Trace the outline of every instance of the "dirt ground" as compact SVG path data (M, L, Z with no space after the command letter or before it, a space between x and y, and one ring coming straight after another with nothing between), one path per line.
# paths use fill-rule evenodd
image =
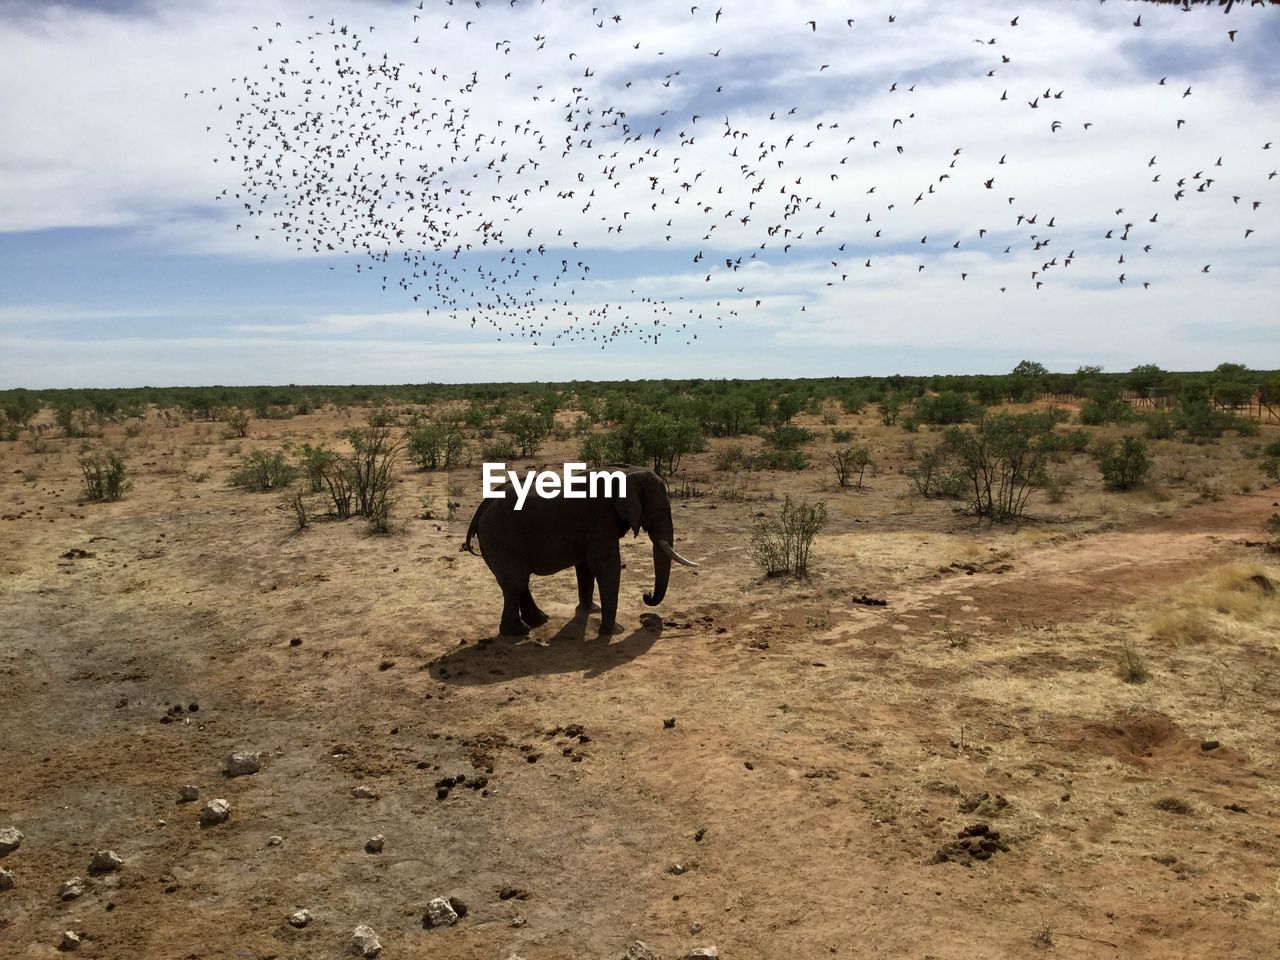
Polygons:
M666 603L652 611L639 600L652 578L647 541L625 539L621 636L597 641L594 623L575 620L572 572L534 582L534 594L553 619L523 643L495 637L501 598L482 560L457 550L480 491L479 465L444 476L401 465L399 524L390 536L370 535L362 522L317 522L299 532L278 496L230 489L226 475L248 449L336 438L368 411L328 409L288 421L253 421L247 441L225 440L220 425L150 418L138 437L110 425L105 439L124 449L135 485L119 503L82 503L74 440L0 443L0 826L22 830L22 846L0 859L17 884L0 895L0 957L55 957L63 930L82 933L81 955L104 958L317 958L345 956L354 926L371 925L390 958L619 958L635 938L668 959L714 944L723 958L1259 958L1280 940L1280 603L1280 561L1258 544L1280 500L1234 438L1207 447L1154 443L1156 483L1137 494L1104 494L1088 457L1054 465L1066 494L1032 500L1033 519L1012 529L979 526L948 502L912 498L903 470L909 446L931 442L865 416L844 418L877 462L862 491L833 488L820 441L804 473L716 471L713 449L690 458L672 485L679 549L703 567L674 570ZM748 556L750 522L785 492L826 499L831 513L808 582L763 581ZM433 897L459 897L470 909L454 927L424 929L423 912ZM260 772L232 778L222 772L232 751L261 752ZM425 504L442 516L450 480L466 487L453 521L422 519ZM212 797L231 802L228 822L202 828L197 811ZM86 870L96 849L115 850L124 867L98 876ZM1145 683L1124 682L1117 665L1127 654L1148 673ZM577 440L544 449L547 462L576 458ZM64 903L58 886L79 875L87 893ZM286 920L305 907L314 919L300 930ZM200 801L178 802L184 784L198 786Z

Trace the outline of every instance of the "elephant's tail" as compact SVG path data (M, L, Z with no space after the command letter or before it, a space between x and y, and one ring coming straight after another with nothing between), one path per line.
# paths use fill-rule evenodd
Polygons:
M475 512L468 528L464 544L459 548L461 552L468 552L476 556L481 556L472 546L472 540L478 535L478 527L480 518L491 501L486 499L482 499Z

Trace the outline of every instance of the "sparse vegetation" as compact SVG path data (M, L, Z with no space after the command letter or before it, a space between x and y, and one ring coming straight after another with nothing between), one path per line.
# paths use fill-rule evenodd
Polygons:
M1128 491L1136 488L1145 478L1152 466L1143 440L1130 436L1123 438L1118 449L1101 459L1099 466L1102 474L1104 488L1109 491Z
M835 471L838 485L842 488L848 487L852 483L861 490L863 477L866 469L871 462L870 451L864 447L841 449L828 455Z
M257 449L242 458L240 465L230 475L229 481L232 486L242 489L257 492L264 492L285 487L296 477L297 471L288 461L286 453L283 449L273 450Z

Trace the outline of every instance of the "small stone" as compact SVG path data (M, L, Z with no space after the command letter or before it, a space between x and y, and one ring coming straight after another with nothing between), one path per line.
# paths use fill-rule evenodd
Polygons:
M368 958L376 957L382 952L382 946L375 932L371 927L362 924L356 927L353 931L349 947L349 952Z
M676 727L676 718L672 717L663 720L663 725L665 729L670 729ZM637 943L640 941L636 941Z
M703 928L703 924L699 922L695 921L691 923L690 928L691 933L696 935L701 932Z
M0 891L4 891L12 889L16 886L16 879L13 872L0 867Z
M76 950L82 944L82 937L73 931L65 931L57 948L61 951L67 952Z
M385 839L383 835L377 835L368 839L365 846L366 853L381 853L384 847Z
M351 794L354 798L361 799L376 799L377 795L372 789L364 785L359 785L352 789Z
M1218 749L1221 745L1219 741L1215 740L1206 740L1201 742L1200 746L1202 750L1207 752Z
M308 925L313 917L307 909L302 909L292 913L288 919L289 924L296 928L302 928Z
M428 929L443 926L450 926L456 923L460 916L448 899L442 897L438 897L431 900L428 904L422 920L423 926Z
M193 802L199 799L200 792L198 787L193 785L184 785L179 788L179 802Z
M226 761L226 773L228 777L235 777L256 774L260 769L259 753L237 752L229 755Z
M283 842L283 838L278 835L273 835L268 838L266 845L271 847L280 846Z
M16 827L11 827L0 828L0 856L4 856L14 851L20 846L24 836Z
M155 824L159 827L164 827L167 825L167 821L164 819L158 819Z
M452 896L447 898L449 905L457 915L459 919L466 916L468 912L468 907L464 901L457 897Z
M1260 901L1261 899L1259 894L1252 892L1245 892L1242 897L1247 901L1255 903Z
M686 955L685 960L699 960L699 958L719 958L718 949L714 946L707 946L693 949Z
M229 818L231 811L231 806L227 800L219 798L208 801L201 810L199 816L199 821L201 825L206 827L213 826L223 823Z
M519 928L525 926L527 922L526 918L522 915L515 915L510 922L510 926L514 928Z
M86 885L84 880L78 876L63 883L59 888L57 894L60 900L69 901L77 898L83 895L86 891Z
M669 873L676 876L681 875L687 872L687 867L683 864L678 862L671 865L668 869Z
M627 945L623 960L661 960L660 955L653 951L644 942L637 940L633 940Z
M114 851L106 850L98 850L89 863L88 870L91 874L114 872L123 866L123 860Z

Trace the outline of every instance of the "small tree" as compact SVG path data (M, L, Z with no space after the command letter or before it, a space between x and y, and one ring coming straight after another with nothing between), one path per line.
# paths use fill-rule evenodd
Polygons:
M835 470L837 481L840 487L845 488L849 486L856 472L856 487L861 489L863 477L866 467L872 462L868 448L847 448L835 451L828 456Z
M532 413L522 412L509 415L503 423L503 429L512 436L520 450L520 456L526 458L536 456L541 443L548 431L543 417Z

